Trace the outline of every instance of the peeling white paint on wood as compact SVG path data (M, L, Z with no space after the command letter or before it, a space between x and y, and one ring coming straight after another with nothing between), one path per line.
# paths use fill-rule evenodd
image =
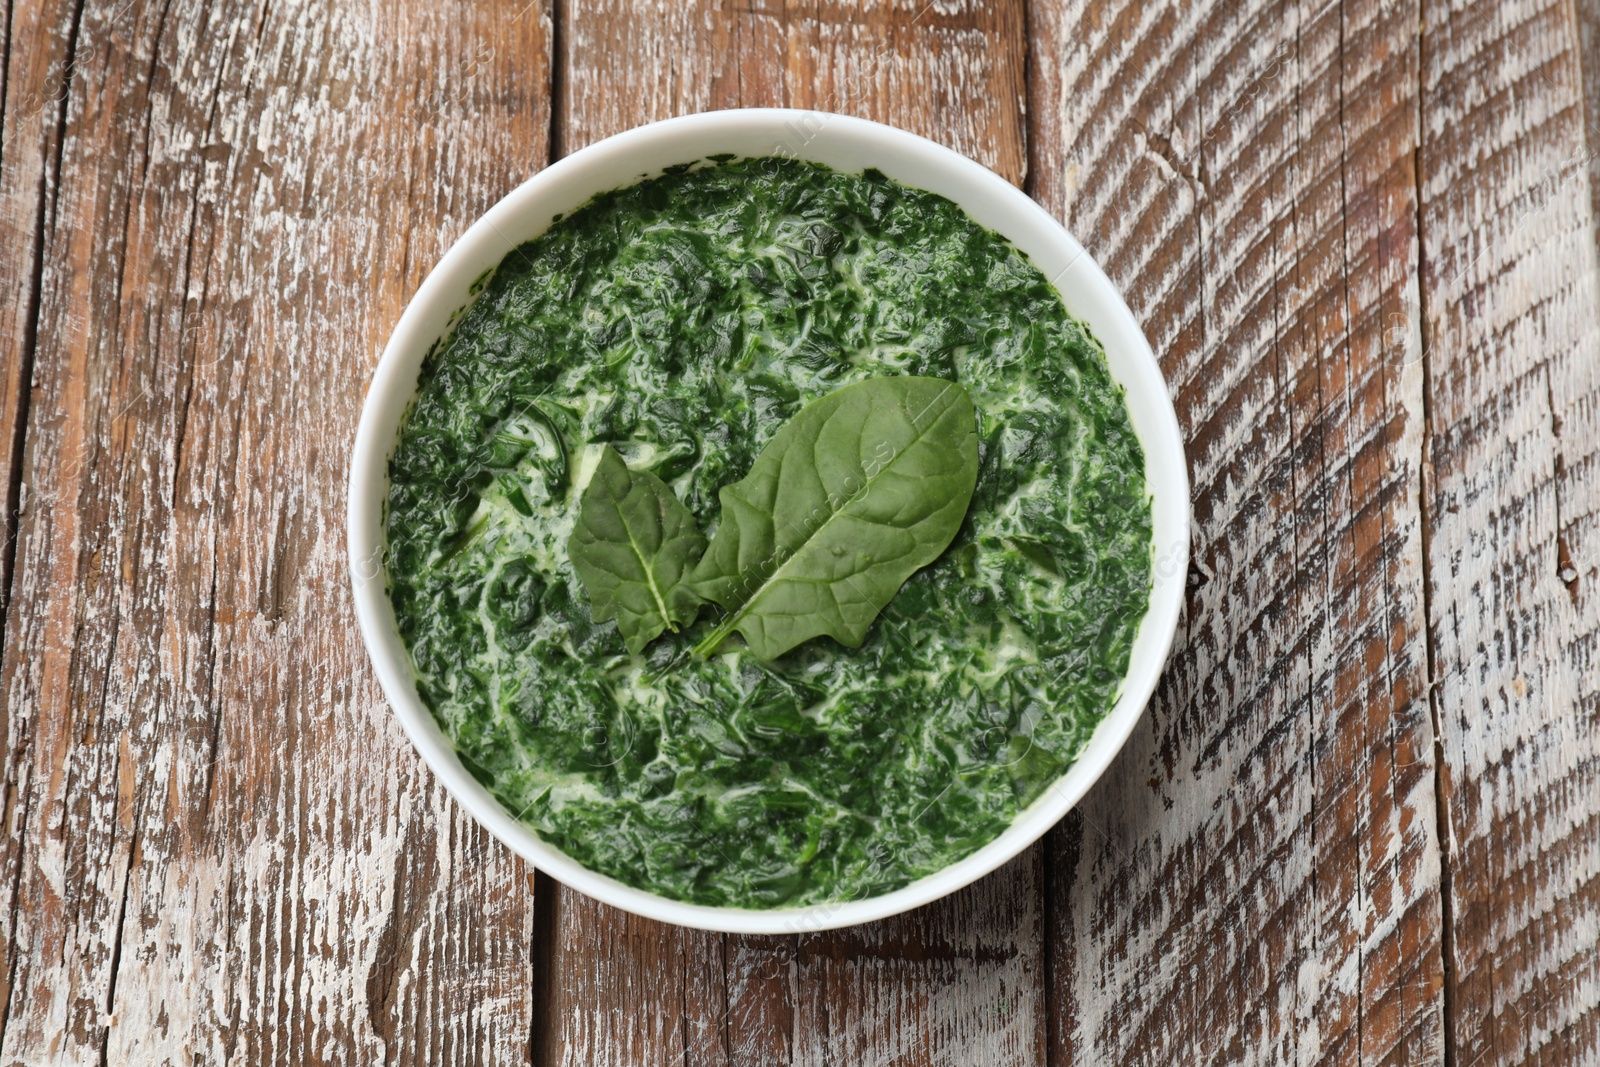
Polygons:
M1600 662L1600 288L1593 176L1593 98L1585 102L1583 64L1595 55L1582 51L1573 6L1521 0L1487 8L1426 5L1422 207L1432 428L1429 561L1436 684L1433 696L1441 737L1452 926L1452 996L1457 1062L1592 1063L1600 1061Z
M254 1062L497 1063L525 1055L530 1021L531 875L449 802L422 767L372 684L349 610L342 529L345 458L376 351L413 286L455 233L542 161L549 116L538 109L548 78L546 21L487 12L227 6L180 0L170 8L91 4L80 13L59 147L61 180L45 225L34 391L22 477L36 497L22 524L5 648L8 778L7 962L11 979L0 1060L8 1064ZM507 94L534 102L490 131L475 119L485 103ZM22 189L21 165L53 175L56 163L8 150L5 185ZM467 72L453 67L468 42L494 41L498 60ZM13 29L50 42L49 18ZM35 54L26 38L10 54Z
M1173 383L1189 443L1198 538L1189 614L1161 694L1115 767L1052 840L1062 1062L1438 1062L1443 1054L1437 848L1426 677L1420 499L1423 381L1414 359L1384 331L1407 311L1416 261L1414 20L1384 4L1121 5L1086 0L1034 9L1037 192L1098 255L1141 319Z

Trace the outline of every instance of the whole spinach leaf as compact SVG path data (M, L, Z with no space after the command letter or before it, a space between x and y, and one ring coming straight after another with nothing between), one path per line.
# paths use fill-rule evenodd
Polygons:
M630 653L636 654L666 628L674 632L694 618L703 600L683 581L707 545L692 516L667 485L649 471L631 471L616 450L607 445L581 500L580 514L568 544L568 554L589 595L592 618L598 622L614 617Z
M727 608L728 614L693 651L702 656L713 652L737 629L757 657L770 661L809 638L827 634L849 647L860 646L873 620L912 574L935 559L953 539L968 508L977 476L978 452L974 406L962 385L944 379L906 376L877 378L841 388L807 405L772 437L744 479L720 489L721 523L690 581L698 594Z

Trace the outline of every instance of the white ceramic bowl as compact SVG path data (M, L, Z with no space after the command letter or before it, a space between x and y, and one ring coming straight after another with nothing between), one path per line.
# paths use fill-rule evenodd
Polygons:
M349 487L348 537L356 613L382 687L418 751L455 798L514 852L571 887L630 912L683 925L730 932L777 933L819 930L874 920L920 906L972 882L1021 852L1071 809L1105 770L1132 731L1157 683L1178 623L1188 557L1190 512L1186 467L1179 427L1152 349L1116 290L1075 239L1032 200L989 170L932 141L871 121L817 112L755 109L706 113L650 124L596 143L546 168L505 197L467 230L435 267L406 308L379 361L356 435ZM1147 486L1153 498L1154 583L1117 704L1097 727L1080 758L1001 835L963 860L894 892L843 903L761 910L691 905L646 892L586 868L542 840L516 819L462 767L451 744L419 699L386 591L383 557L387 465L425 354L472 297L471 284L518 245L544 232L555 215L569 213L597 194L715 153L798 157L850 172L874 166L895 180L948 197L980 223L1013 241L1057 287L1071 313L1088 323L1105 347L1111 373L1124 388L1132 421L1145 451Z

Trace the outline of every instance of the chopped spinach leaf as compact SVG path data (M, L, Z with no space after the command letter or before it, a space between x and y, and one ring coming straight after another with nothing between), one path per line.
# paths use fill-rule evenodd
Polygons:
M872 173L846 174L789 159L740 159L670 174L598 197L507 257L428 359L392 461L388 529L390 594L423 698L475 776L540 836L590 868L677 900L763 908L855 898L889 891L950 864L995 837L1069 765L1116 697L1151 586L1151 528L1141 449L1099 344L1019 250L945 200ZM723 535L719 491L752 474L760 453L805 406L852 384L889 376L935 377L958 383L971 399L980 468L976 492L947 549L907 579L854 648L813 639L768 662L731 639L708 659L689 654L719 623L710 609L634 652L618 618L597 618L569 546L582 514L585 469L602 445L615 446L631 477L654 474L713 540Z

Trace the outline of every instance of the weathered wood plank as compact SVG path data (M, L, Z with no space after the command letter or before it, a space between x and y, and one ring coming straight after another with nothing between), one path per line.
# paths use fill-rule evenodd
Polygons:
M12 587L18 515L24 490L21 475L32 374L32 363L44 234L53 218L58 180L60 137L77 13L75 4L63 0L54 4L34 4L5 10L4 100L0 107L0 340L0 478L0 634L0 655L6 647L5 617ZM0 841L0 900L10 906L22 863L21 830L27 811L17 795L19 751L8 747L4 766L6 787ZM0 915L0 1027L8 1015L15 942L15 909L7 905ZM0 727L9 733L10 703L0 694Z
M1423 402L1416 336L1416 9L1376 2L1135 5L1095 0L1032 4L1031 130L1037 196L1082 238L1126 294L1164 363L1188 439L1197 532L1188 617L1158 699L1116 766L1049 841L1055 1062L1439 1062L1442 1055L1438 874L1419 510Z
M0 59L0 82L6 89L0 112L4 135L0 137L0 347L0 479L0 614L4 611L14 557L20 474L31 373L34 319L37 311L42 236L54 205L65 94L71 72L68 55L76 26L74 5L68 3L40 4L5 10L5 54Z
M7 843L23 860L4 901L15 922L0 1061L8 1063L503 1063L527 1058L530 875L447 800L411 750L372 681L349 607L342 531L346 458L370 371L403 302L450 238L545 157L548 25L541 8L289 6L176 0L167 5L88 4L75 39L56 207L46 218L23 513L3 669L9 759ZM51 48L48 22L20 54Z
M1025 34L1021 3L968 0L756 0L748 5L719 0L662 5L641 0L562 1L563 76L558 135L564 153L648 121L715 108L764 106L802 108L856 115L890 123L960 149L1019 185L1025 173Z
M1578 55L1583 77L1585 105L1583 126L1586 143L1592 210L1596 223L1595 241L1600 245L1600 0L1576 0L1574 5L1578 20Z
M743 1064L764 1067L779 1063L1014 1064L1043 1062L1042 948L1037 850L964 893L906 917L852 931L777 938L720 937L636 920L562 889L551 974L561 976L551 994L538 1061L547 1064ZM720 106L785 106L853 113L894 123L965 151L1019 184L1024 176L1024 32L1021 4L935 3L661 4L567 2L559 9L562 56L559 145L567 151L652 119Z
M1500 4L1425 2L1422 135L1422 221L1432 476L1427 501L1436 710L1443 757L1444 836L1449 862L1450 1024L1456 1063L1600 1064L1600 616L1600 268L1590 178L1596 135L1587 125L1574 5L1538 0L1506 0Z

